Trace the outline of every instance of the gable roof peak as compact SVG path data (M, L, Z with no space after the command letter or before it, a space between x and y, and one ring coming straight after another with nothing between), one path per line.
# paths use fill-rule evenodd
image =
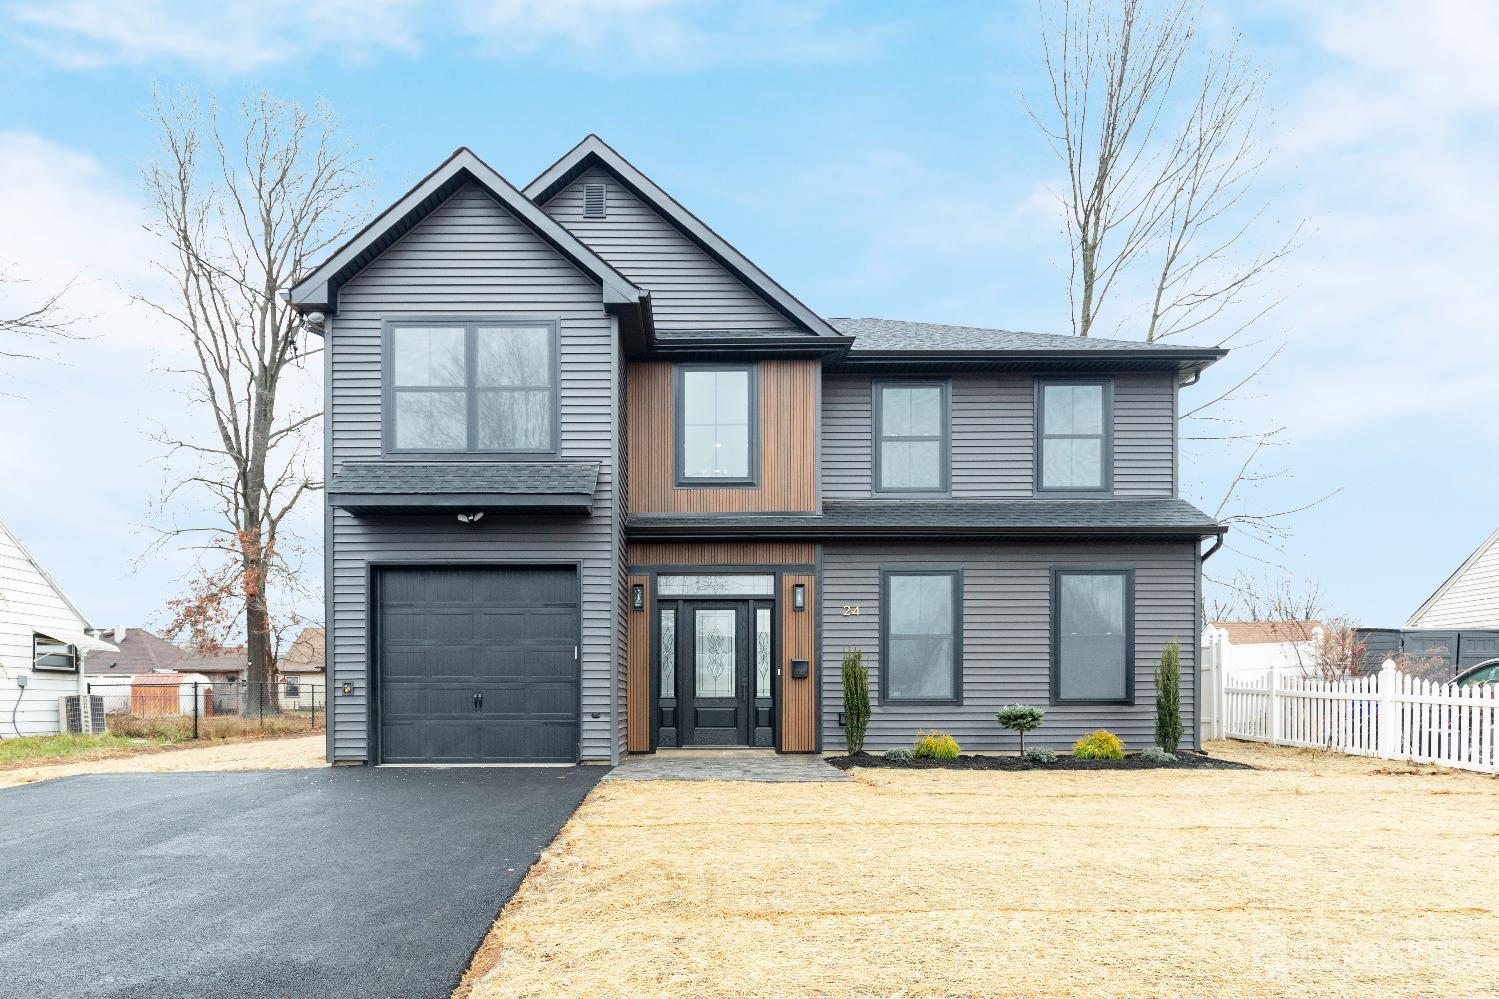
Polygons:
M593 165L600 166L700 248L784 316L815 335L837 337L838 331L750 260L740 251L675 199L595 133L589 133L570 150L543 171L524 188L524 195L538 205L543 205Z

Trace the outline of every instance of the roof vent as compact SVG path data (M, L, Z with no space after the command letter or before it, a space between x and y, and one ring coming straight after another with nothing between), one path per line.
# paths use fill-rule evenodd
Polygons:
M583 217L589 219L601 219L606 218L606 185L602 183L585 183L583 194Z

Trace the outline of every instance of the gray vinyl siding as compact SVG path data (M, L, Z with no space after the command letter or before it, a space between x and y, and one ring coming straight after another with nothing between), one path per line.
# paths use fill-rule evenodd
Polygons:
M601 468L592 516L572 518L490 518L471 528L449 516L412 518L357 518L337 510L331 520L331 685L353 682L354 694L334 696L332 750L334 760L368 759L368 564L373 561L478 562L582 562L582 756L586 759L610 759L613 685L618 663L613 632L617 609L614 432L614 334L601 302L600 288L476 186L461 189L342 289L330 347L333 470L345 461L381 459L381 326L384 319L441 315L545 316L560 321L561 458L599 461Z
M917 729L936 728L951 732L966 751L1017 750L1018 740L995 723L993 714L1005 703L1029 703L1047 708L1046 722L1026 743L1068 750L1079 736L1100 727L1116 732L1132 750L1154 744L1154 671L1164 645L1173 639L1181 643L1182 709L1188 740L1195 739L1197 560L1192 544L1051 543L974 545L825 545L822 568L822 732L826 750L844 748L844 731L838 724L842 693L839 663L847 647L861 648L870 676L872 711L865 748L874 751L910 745ZM1135 703L1131 705L1050 705L1051 568L1083 565L1131 568L1135 571ZM915 565L961 568L963 574L961 705L880 705L880 570ZM844 605L859 605L860 615L844 617Z
M676 228L607 173L596 168L585 172L541 207L635 284L650 291L656 328L666 331L757 329L789 329L796 326ZM607 216L602 219L583 218L583 186L587 183L604 183L607 187Z
M952 374L951 379L951 493L954 498L1025 498L1034 495L1035 409L1034 376L1024 373ZM1114 440L1114 495L1133 497L1170 497L1175 495L1175 375L1167 373L1115 375ZM867 498L872 495L873 445L872 378L858 375L825 376L822 392L822 482L824 498L840 499Z
M1176 376L1169 373L1131 373L1114 375L1114 494L1123 497L1169 497L1175 495L1176 395Z

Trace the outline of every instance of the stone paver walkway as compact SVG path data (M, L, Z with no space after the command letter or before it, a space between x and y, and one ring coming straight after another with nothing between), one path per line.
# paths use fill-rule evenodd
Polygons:
M834 782L851 780L848 775L825 763L819 754L779 754L769 750L663 750L653 754L632 755L626 758L603 779L608 780L744 781L755 782Z

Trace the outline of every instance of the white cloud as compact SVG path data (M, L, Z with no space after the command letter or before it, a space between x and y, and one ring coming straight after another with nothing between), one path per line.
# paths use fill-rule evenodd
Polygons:
M451 5L415 0L230 0L210 5L191 0L21 0L9 6L10 33L37 59L71 68L176 62L220 73L241 73L315 56L355 63L387 54L412 57L437 42L458 38L486 54L528 56L548 51L607 76L623 71L678 72L725 64L839 60L862 53L882 35L876 29L840 30L827 24L828 4L769 0L748 4L686 0L465 0Z

